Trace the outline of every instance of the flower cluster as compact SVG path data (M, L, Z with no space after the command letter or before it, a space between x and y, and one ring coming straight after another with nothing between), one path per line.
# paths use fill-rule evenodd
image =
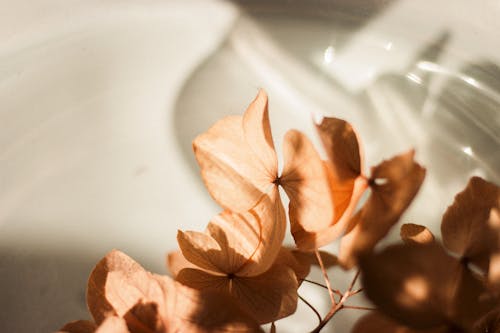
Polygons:
M180 250L168 254L167 266L173 278L152 274L121 252L113 251L98 263L90 277L87 292L87 303L94 320L72 322L63 327L60 332L75 333L262 332L261 324L272 323L270 331L276 332L275 321L295 313L299 298L297 290L308 275L312 264L322 269L332 305L329 312L323 316L312 332L320 332L339 310L351 308L367 309L346 304L347 299L363 290L378 308L355 324L354 332L500 332L500 309L497 298L500 285L500 188L479 178L474 178L445 213L442 224L443 246L423 225L403 224L401 235L404 242L379 251L373 249L399 220L416 195L425 177L425 169L415 161L413 149L373 166L368 174L364 169L361 143L350 123L336 118L325 118L316 128L328 158L324 161L307 137L297 130L288 130L283 139L284 168L280 173L269 120L267 95L262 89L243 115L223 118L194 140L193 147L203 180L211 196L223 210L210 220L204 231L179 231L177 237ZM326 270L333 265L348 269L359 267L358 272L347 291L333 289ZM296 247L285 247L283 243L288 221ZM334 255L318 249L334 241L339 241L339 252ZM289 198L287 213L282 202L279 186ZM352 289L360 272L364 288Z

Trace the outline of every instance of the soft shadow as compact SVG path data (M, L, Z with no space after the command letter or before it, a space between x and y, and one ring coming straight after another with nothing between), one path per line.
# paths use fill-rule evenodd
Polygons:
M81 319L90 319L90 315L87 310L85 296L88 276L96 264L105 254L96 254L71 251L38 253L32 249L19 249L0 247L0 332L33 333L41 333L54 332L70 321Z

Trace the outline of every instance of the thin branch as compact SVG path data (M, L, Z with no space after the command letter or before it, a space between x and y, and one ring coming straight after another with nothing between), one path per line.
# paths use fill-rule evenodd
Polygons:
M333 291L324 265L322 259L318 250L316 248L315 253L322 272L329 294L332 304L337 304L336 300L335 300Z
M357 294L362 292L363 290L363 288L360 288L356 290L350 292L350 296L353 296Z
M344 302L346 298L344 296L339 302L339 303L332 305L332 307L325 317L319 324L311 333L319 333L330 320L338 311L342 309L343 305L343 301Z
M369 307L357 306L344 305L343 308L346 309L351 309L364 310L368 310L373 311L371 310L376 310L376 308Z
M337 312L344 308L349 308L353 309L356 308L362 310L368 310L368 308L352 306L348 306L344 305L348 298L356 293L360 292L363 289L359 289L354 292L352 291L357 280L361 272L358 270L355 275L345 293L343 293L341 298L338 303L333 303L332 307L325 317L321 320L320 324L310 333L317 333L321 331L333 317ZM316 256L319 257L318 251ZM318 257L318 261L321 259ZM320 261L320 266L322 264Z
M355 275L349 286L348 291L347 289L347 293L351 293L351 291L352 291L357 280L360 274L360 270L357 270Z
M329 289L328 288L327 286L322 284L315 281L314 281L307 279L301 279L301 281L307 282L323 288L325 289ZM342 294L339 290L335 289L332 289L333 292L339 296L342 296Z
M314 312L318 319L318 320L320 324L322 320L321 316L318 311L314 308L315 307L311 304L301 296L299 295L298 294L299 299L303 302Z

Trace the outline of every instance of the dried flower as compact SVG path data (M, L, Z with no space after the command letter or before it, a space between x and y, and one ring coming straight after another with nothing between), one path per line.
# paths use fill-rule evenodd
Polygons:
M244 212L254 207L266 193L273 196L280 184L289 197L289 216L293 234L297 225L308 231L315 231L328 226L333 221L333 203L328 170L311 143L305 135L295 130L291 130L286 133L283 144L284 168L280 177L278 173L278 164L269 122L267 94L261 89L256 98L250 105L243 116L229 116L219 121L206 132L198 136L193 143L194 152L201 169L201 174L210 195L225 209L237 212ZM282 224L278 233L283 236L286 226ZM275 205L282 206L281 200L278 195Z
M190 287L202 290L210 290L228 293L261 323L267 323L289 315L295 311L297 304L298 279L304 278L309 273L309 263L305 260L298 260L291 251L281 247L281 240L274 242L275 228L275 219L285 219L282 209L275 210L278 192L274 192L273 199L265 195L253 209L245 213L233 213L225 211L211 220L205 233L191 231L178 233L178 240L182 255L174 254L169 257L169 264L172 272L176 273L176 280Z
M95 321L95 324L85 321L80 321L68 324L62 328L60 332L77 333L81 332L114 333L165 333L182 331L203 333L212 332L262 332L257 323L226 295L200 291L189 288L175 282L168 277L153 274L146 271L137 263L121 252L115 250L111 252L97 264L90 276L87 291L87 301L88 307Z

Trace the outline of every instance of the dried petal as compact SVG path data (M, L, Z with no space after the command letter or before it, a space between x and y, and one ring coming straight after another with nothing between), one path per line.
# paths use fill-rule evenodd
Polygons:
M158 311L158 307L156 303L146 302L139 301L139 302L123 316L131 333L167 333L165 323L163 319Z
M295 130L291 130L286 133L283 146L284 156L284 169L280 181L290 200L289 209L289 214L291 226L291 231L295 238L296 233L301 231L314 232L328 227L333 222L333 200L331 190L329 186L328 170L325 167L323 162L311 143L304 134Z
M435 241L434 236L430 230L424 226L410 223L402 225L400 231L400 235L403 241L408 244L416 243L421 244L431 243Z
M352 215L360 199L367 187L367 181L362 177L358 177L354 183L354 188L348 199L350 200L347 208L341 216L335 216L335 218L331 225L324 229L316 232L308 232L304 230L297 230L294 235L294 239L297 247L304 251L312 251L333 241L338 238L344 233L351 221ZM341 191L341 189L337 188L336 191Z
M285 265L293 269L294 272L299 283L309 274L311 265L308 254L303 252L282 247L278 256L274 264L281 265Z
M500 250L496 250L491 254L490 258L488 274L488 282L496 291L500 291ZM498 248L500 248L500 235L499 237L500 229L500 210L494 208L491 209L489 218L488 225L492 232L496 235Z
M125 320L122 318L114 316L110 316L112 317L107 317L97 329L94 333L133 333L128 330Z
M166 299L161 287L155 279L137 263L132 259L120 251L113 250L96 265L89 278L87 292L87 301L88 307L97 324L100 324L107 316L112 315L122 316L126 313L140 300L154 301L158 303L160 311L164 310L163 300Z
M367 187L363 173L363 156L360 142L355 131L349 123L343 120L335 118L324 118L321 124L317 126L318 133L322 141L329 159L327 163L327 167L329 171L329 181L333 194L335 216L330 229L328 233L321 233L323 240L317 242L319 246L324 245L339 237L345 230L357 204Z
M263 196L261 201L251 210L245 213L233 213L226 211L216 216L209 224L207 228L208 233L190 232L183 232L179 231L178 236L179 245L183 254L187 260L199 267L220 274L232 274L240 276L251 276L258 275L269 269L280 251L286 229L286 219L277 188L273 188L268 195Z
M298 261L304 264L319 266L318 260L314 252L308 252L295 249L290 251ZM324 267L327 269L338 265L338 260L337 256L325 251L319 251Z
M488 223L491 209L500 209L500 187L486 181L478 177L472 177L464 190L456 195L454 202L447 210L443 216L441 227L442 236L444 245L451 251L472 262L488 272L489 260L492 253L499 250L498 237L498 232L493 232Z
M196 268L197 266L193 264L189 261L183 256L181 251L176 251L168 253L166 260L166 266L168 270L174 279L182 268Z
M270 130L267 108L267 95L261 90L256 98L250 105L243 116L229 116L219 121L204 133L195 138L193 145L195 156L200 166L202 177L209 192L212 196L223 208L233 211L242 212L251 209L260 199L263 193L266 193L270 185L277 179L278 167Z
M196 266L215 273L225 272L225 257L227 249L226 248L222 249L218 242L211 236L205 233L193 231L188 231L184 232L179 230L177 236L177 241L184 257L190 262Z
M336 118L331 118L325 117L320 125L317 125L317 130L325 148L329 161L331 162L333 175L336 184L341 185L346 182L350 182L362 174L363 159L360 145L356 133L350 124L343 120Z
M246 213L238 214L231 214L231 218L223 219L215 219L211 221L208 227L208 231L219 243L227 248L226 255L226 259L228 262L228 268L234 268L225 270L224 273L233 273L239 276L253 276L261 274L269 269L279 254L286 230L286 218L284 210L277 187L273 187L252 210ZM241 265L235 266L238 261L235 257L240 257L246 259ZM237 255L230 255L232 251Z
M287 316L295 311L297 304L297 293L298 283L294 270L287 265L275 264L266 272L257 276L247 277L229 276L225 277L215 276L203 271L194 269L184 269L179 272L177 280L189 287L200 290L209 290L215 292L227 292L249 313L261 324L270 322Z
M257 96L244 113L242 123L245 138L253 152L259 159L264 168L270 176L277 176L278 164L271 131L268 110L268 99L267 95L263 89L260 89Z
M405 325L419 329L427 329L452 324L465 330L470 330L476 321L491 309L493 303L489 300L485 300L481 297L486 291L482 283L456 259L448 255L441 246L435 243L423 245L395 245L387 248L379 254L371 254L361 257L360 266L362 272L363 284L366 295L376 304L380 311Z
M378 312L375 311L362 317L358 320L351 333L457 333L455 332L450 332L447 327L444 326L435 328L421 330L407 327L389 318Z
M97 328L96 324L92 322L85 320L77 320L79 321L75 321L68 323L61 328L57 333L94 333Z
M196 290L176 283L173 296L169 298L169 311L172 315L170 319L168 332L213 333L240 333L263 332L259 325L252 316L247 313L244 309L227 294L215 292L208 290Z
M500 333L500 308L497 307L497 308L487 314L477 323L475 332L499 333Z
M425 176L425 169L414 161L414 150L410 151L383 162L372 169L372 174L371 195L358 213L352 219L350 223L352 228L342 237L339 258L342 265L348 268L353 267L356 262L356 257L363 253L371 250L388 232L407 208L419 190Z

